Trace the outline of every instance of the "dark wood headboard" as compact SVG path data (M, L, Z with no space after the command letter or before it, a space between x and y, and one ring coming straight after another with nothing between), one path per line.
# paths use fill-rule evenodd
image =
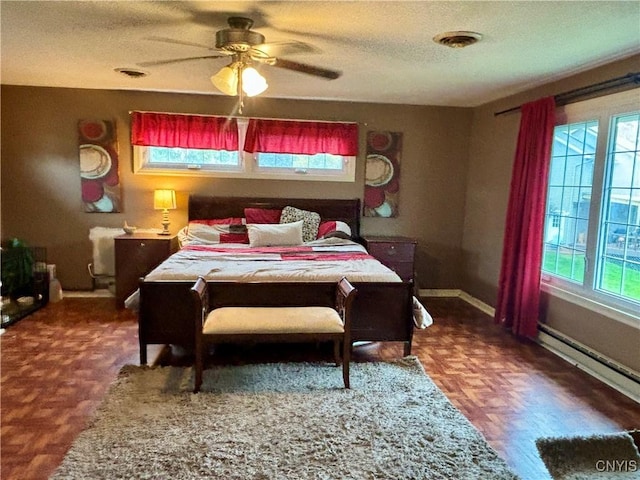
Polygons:
M198 195L190 195L189 199L188 214L188 220L196 220L235 217L244 217L244 208L282 209L287 206L291 206L301 209L316 212L320 215L322 220L338 220L346 223L351 227L353 238L358 238L360 234L360 199L299 199L277 198L227 197L221 197Z

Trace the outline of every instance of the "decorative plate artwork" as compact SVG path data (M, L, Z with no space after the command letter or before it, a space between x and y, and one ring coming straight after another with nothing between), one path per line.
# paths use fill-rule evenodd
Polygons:
M111 159L107 151L103 148L97 145L86 144L84 145L80 145L80 163L81 177L87 179L96 179L104 177L109 171L112 165Z
M367 156L366 164L365 179L366 185L377 187L385 185L393 178L394 168L390 160L385 156L377 154L371 154Z
M370 132L369 139L369 143L372 148L379 152L383 152L387 150L392 146L393 140L392 136L390 132Z
M100 120L81 120L79 123L79 127L80 135L86 139L94 142L98 142L105 139L109 132L108 126L106 121Z
M402 133L396 132L369 131L367 135L367 152L365 174L364 208L363 215L370 217L398 217L398 205L401 151L402 147Z
M80 120L78 124L80 169L82 201L86 212L119 212L121 203L120 198L120 188L118 166L118 154L114 122L105 120Z

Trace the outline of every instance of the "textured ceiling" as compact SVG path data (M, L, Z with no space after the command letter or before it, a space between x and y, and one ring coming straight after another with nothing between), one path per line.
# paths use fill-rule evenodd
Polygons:
M137 63L211 54L206 48L162 41L158 38L214 46L216 31L225 28L228 15L247 15L255 21L253 29L265 35L267 42L298 41L312 45L315 51L282 57L342 71L340 79L330 81L265 65L262 70L270 85L262 96L278 98L301 98L425 105L476 106L617 59L640 53L640 1L559 1L555 2L497 1L358 1L192 2L86 1L1 1L0 6L1 28L1 80L3 84L65 87L183 92L219 94L208 78L229 61L225 59L209 59L142 68L150 75L134 80L114 71L117 67L140 68ZM440 32L463 29L482 33L483 41L461 50L435 44L432 38Z

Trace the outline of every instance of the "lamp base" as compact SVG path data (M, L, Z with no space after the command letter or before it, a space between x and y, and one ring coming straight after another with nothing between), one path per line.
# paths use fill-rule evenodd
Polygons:
M168 228L170 224L168 214L168 209L164 209L162 215L162 221L161 223L163 227L163 230L158 234L161 235L169 235L171 234Z

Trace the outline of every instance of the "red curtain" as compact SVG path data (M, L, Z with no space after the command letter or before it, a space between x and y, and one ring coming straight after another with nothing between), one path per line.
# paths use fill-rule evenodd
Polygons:
M536 337L540 298L540 274L543 246L543 230L550 156L554 128L555 102L553 96L523 105L521 109L521 120L511 182L508 208L507 213L495 321L511 329L516 336Z
M234 151L238 149L238 132L237 123L235 118L196 115L187 115L146 112L133 112L131 116L131 141L132 145L147 146L172 147Z
M308 122L258 119L250 119L245 142L244 150L248 152L306 154L327 153L348 156L356 156L358 151L358 124L329 122Z

